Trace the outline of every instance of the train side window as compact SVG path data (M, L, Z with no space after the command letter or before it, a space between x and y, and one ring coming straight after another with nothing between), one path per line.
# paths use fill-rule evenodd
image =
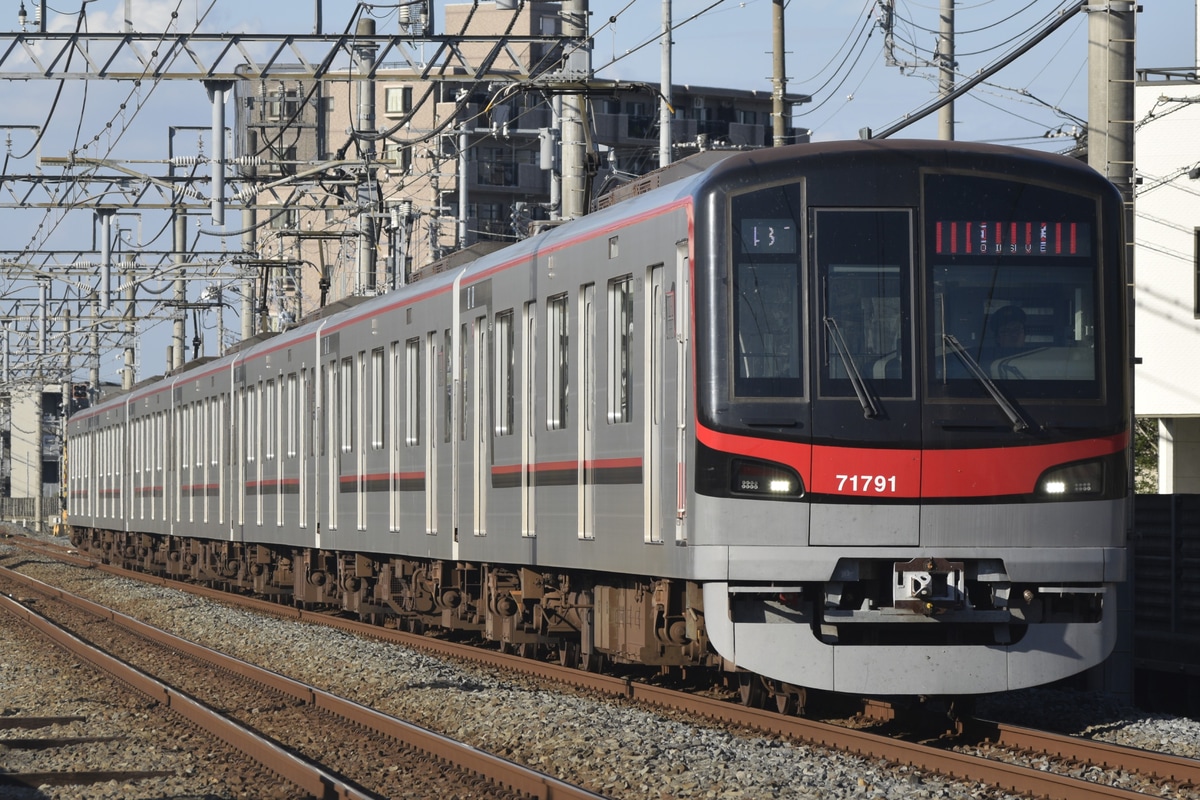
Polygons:
M624 423L630 421L632 411L631 372L631 359L634 332L632 274L609 281L608 294L609 327L607 360L608 366L608 405L607 414L609 423Z
M384 448L386 433L387 383L384 372L385 368L384 347L378 347L371 351L371 431L370 435L371 449L379 450Z
M494 326L495 330L494 350L495 354L495 419L494 430L496 436L507 436L513 434L514 422L514 371L515 365L513 311L510 309L496 314Z
M406 375L407 379L405 383L406 394L405 411L405 442L407 446L418 446L420 442L421 375L420 356L421 351L419 338L414 338L406 341L405 345L406 357Z
M285 420L286 440L285 445L287 458L296 458L298 451L298 426L299 422L298 403L298 383L296 374L292 373L287 376L286 383L286 407Z
M547 380L546 393L548 406L547 411L547 430L565 429L567 425L569 374L569 350L568 301L567 294L548 299L547 304Z
M452 441L454 400L453 391L453 349L452 330L448 328L443 332L442 363L443 390L444 402L444 442L448 443Z
M263 400L264 440L264 460L274 460L276 447L276 383L274 379L266 380Z
M460 328L460 349L458 369L459 373L459 441L466 441L469 424L468 417L471 407L468 401L472 394L470 383L471 376L468 366L472 363L472 341L468 334L467 324L463 323Z
M223 394L211 399L209 410L211 419L212 445L210 451L210 466L214 468L218 467L221 461L221 452L224 442L223 429Z
M401 439L403 412L403 408L400 401L404 397L403 388L404 367L402 359L402 352L399 341L395 341L390 344L388 356L387 392L392 402L385 404L385 413L389 418L386 424L388 428L387 447L391 452L398 452ZM393 463L393 470L397 467Z
M246 462L254 462L256 458L258 435L258 423L256 387L252 384L245 389L246 423L245 427L246 439Z
M353 447L355 424L355 396L353 358L347 357L341 360L340 393L340 404L338 416L340 425L340 447L343 452L353 452Z

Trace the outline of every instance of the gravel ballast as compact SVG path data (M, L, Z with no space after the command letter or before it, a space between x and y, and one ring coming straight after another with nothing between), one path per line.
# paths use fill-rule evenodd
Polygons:
M905 768L695 722L616 701L596 699L481 667L447 661L394 645L365 640L335 630L247 613L171 590L51 563L23 553L19 571L58 585L167 630L551 774L611 797L662 800L748 798L1005 798L1013 796L991 788L913 772ZM1092 735L1105 741L1192 756L1200 746L1200 725L1190 720L1152 715L1119 706L1102 696L1041 690L1009 694L981 703L980 713L1020 723ZM43 683L26 671L3 672L6 714L46 715ZM51 788L44 797L88 797L105 795L58 794ZM0 564L13 551L0 544Z

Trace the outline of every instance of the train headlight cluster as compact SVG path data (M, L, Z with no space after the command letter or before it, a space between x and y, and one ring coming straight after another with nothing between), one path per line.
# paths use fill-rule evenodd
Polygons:
M1099 496L1104 493L1104 464L1100 461L1091 461L1051 469L1042 475L1038 482L1038 491L1041 495L1066 499L1078 497Z
M791 469L781 465L764 462L737 459L732 462L732 478L731 493L739 495L772 496L777 497L799 497L803 492L803 485L798 475Z

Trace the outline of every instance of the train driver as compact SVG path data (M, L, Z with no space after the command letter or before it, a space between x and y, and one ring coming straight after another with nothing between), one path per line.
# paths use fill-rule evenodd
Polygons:
M994 312L990 317L989 326L994 337L997 351L997 356L1010 355L1021 350L1025 349L1025 336L1026 314L1020 307L1013 305L1006 305Z

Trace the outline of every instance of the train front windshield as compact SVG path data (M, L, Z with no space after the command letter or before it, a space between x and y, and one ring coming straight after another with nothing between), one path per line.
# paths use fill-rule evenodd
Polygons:
M1095 400L1101 396L1101 366L1097 354L1097 322L1100 318L1095 235L1095 203L1087 198L1006 181L971 179L969 185L979 199L962 204L964 178L937 175L926 179L927 206L926 235L928 326L925 351L930 355L930 396L957 397L977 395L990 381L1000 383L1013 398L1055 397Z
M1030 182L968 174L925 173L905 204L853 206L823 201L817 182L781 184L731 197L729 331L724 372L713 385L726 385L725 399L713 398L714 423L763 430L756 420L795 420L795 433L810 414L814 431L836 427L852 439L859 424L839 418L843 411L882 422L933 418L939 405L968 426L973 414L981 425L1062 425L1055 402L1065 400L1093 406L1120 401L1107 395L1101 331L1106 290L1111 304L1119 289L1103 286L1098 197ZM874 429L862 435L900 442L918 435ZM1020 406L1031 403L1047 407L1036 421L1023 419ZM944 424L931 434L938 438L948 428Z

